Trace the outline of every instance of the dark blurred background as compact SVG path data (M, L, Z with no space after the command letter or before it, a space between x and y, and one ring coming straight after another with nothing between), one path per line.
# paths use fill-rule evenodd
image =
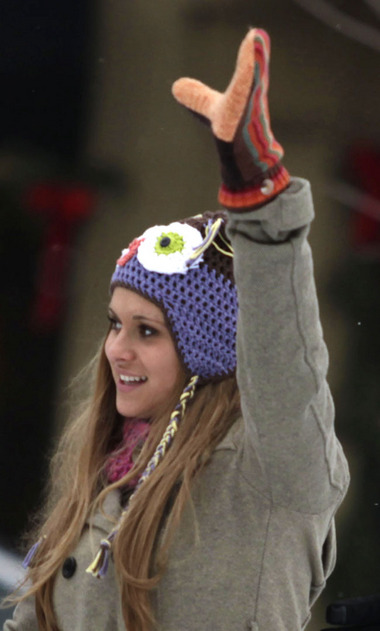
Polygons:
M215 208L219 180L217 159L207 131L197 124L171 99L170 84L181 75L194 76L223 91L233 70L239 44L249 26L266 27L272 38L270 108L274 133L286 149L285 163L292 173L312 180L317 216L311 233L323 325L330 352L330 381L337 407L337 430L349 458L353 480L349 494L338 518L338 564L321 603L315 608L310 631L323 627L324 603L336 598L380 592L379 572L380 482L379 452L380 394L379 380L380 354L379 318L380 308L380 94L379 86L380 0L160 0L159 4L148 0L75 0L52 4L46 0L4 1L0 10L0 74L2 81L0 107L0 252L1 303L0 314L0 544L13 551L41 499L52 444L69 411L67 385L91 357L105 328L108 280L120 250L149 225Z

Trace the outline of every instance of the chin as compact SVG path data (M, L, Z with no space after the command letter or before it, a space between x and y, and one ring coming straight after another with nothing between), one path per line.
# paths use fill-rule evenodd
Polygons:
M116 406L117 408L118 413L122 416L126 418L147 418L146 413L143 411L132 407L124 406Z
M147 409L138 406L128 405L121 403L116 402L116 406L117 412L122 416L126 418L136 418L145 419L150 418L151 415Z

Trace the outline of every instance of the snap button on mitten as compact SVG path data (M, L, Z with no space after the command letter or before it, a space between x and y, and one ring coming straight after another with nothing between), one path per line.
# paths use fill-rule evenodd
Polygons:
M269 195L273 192L274 188L274 184L272 180L269 179L265 179L263 183L263 185L260 190L263 195Z
M65 560L62 567L62 573L63 577L67 579L71 578L74 574L76 570L77 564L76 559L73 557L69 557L65 559Z

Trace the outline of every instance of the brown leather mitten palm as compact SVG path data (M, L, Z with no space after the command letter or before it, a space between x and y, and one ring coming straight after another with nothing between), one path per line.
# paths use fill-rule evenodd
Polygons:
M222 184L219 191L218 201L229 210L243 211L264 203L280 193L289 183L290 177L281 162L284 153L282 147L275 139L271 130L267 96L269 81L269 68L270 42L268 34L263 29L251 29L241 44L233 77L225 92L221 93L194 79L182 78L173 83L173 94L177 101L195 114L210 126L215 138L221 162Z

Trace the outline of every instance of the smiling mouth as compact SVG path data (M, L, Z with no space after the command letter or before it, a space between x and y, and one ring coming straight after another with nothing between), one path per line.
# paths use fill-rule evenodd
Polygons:
M144 383L147 381L147 377L138 377L132 376L120 375L119 377L121 382L128 385L135 384Z

